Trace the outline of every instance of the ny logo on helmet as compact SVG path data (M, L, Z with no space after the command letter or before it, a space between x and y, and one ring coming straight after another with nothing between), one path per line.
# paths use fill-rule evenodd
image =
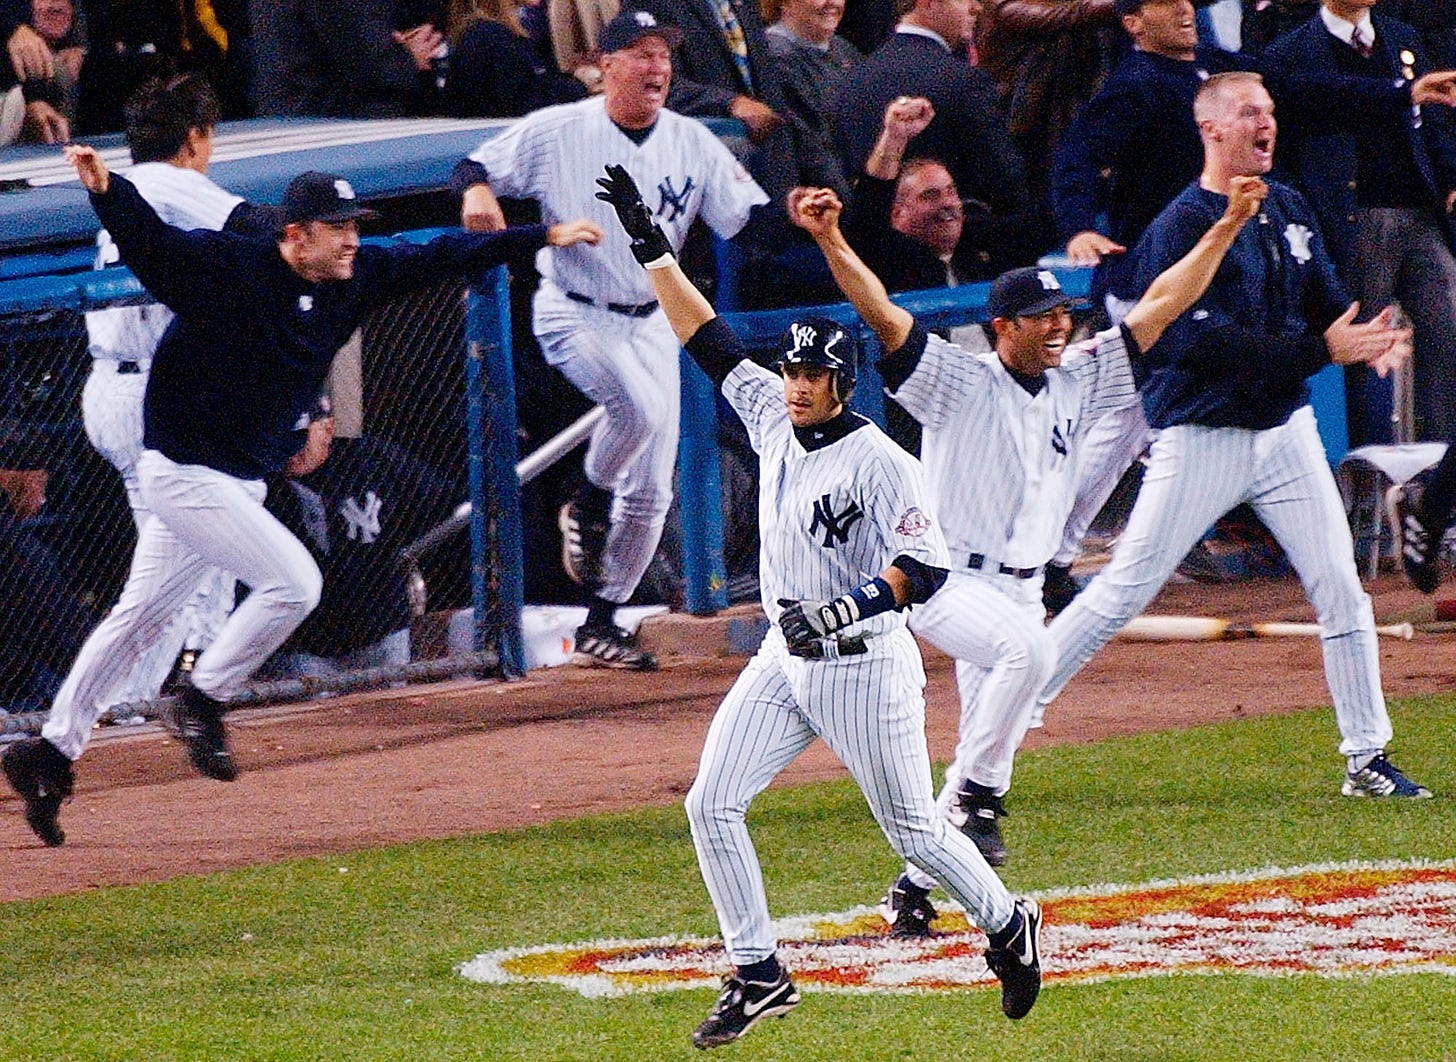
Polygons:
M789 326L789 330L793 346L784 356L790 358L807 348L812 348L818 339L817 329L812 325L804 323L794 323ZM842 337L842 333L836 332L829 337L825 343L823 349L823 354L830 354Z

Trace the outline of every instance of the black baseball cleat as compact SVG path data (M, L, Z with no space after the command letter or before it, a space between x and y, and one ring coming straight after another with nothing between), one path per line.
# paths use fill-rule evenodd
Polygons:
M929 898L929 890L916 885L906 874L902 874L890 888L878 905L879 913L890 926L890 937L902 939L919 939L934 936L931 923L938 915Z
M787 971L781 967L779 978L769 983L741 979L735 974L724 978L724 986L709 1015L692 1034L692 1041L696 1047L704 1049L729 1043L743 1036L762 1018L785 1015L799 1003L800 996Z
M57 822L61 804L71 796L74 788L74 776L71 761L52 744L43 738L28 738L15 743L6 751L0 763L9 782L24 800L26 822L46 846L56 847L64 843L65 835Z
M1007 816L1002 797L995 795L986 787L968 781L963 783L957 797L957 805L967 815L964 824L959 827L964 834L970 838L990 866L999 867L1006 863L1007 851L997 823L998 818Z
M1001 933L990 935L990 945L984 955L989 968L1002 984L1002 1010L1007 1017L1016 1020L1030 1012L1039 994L1041 983L1039 939L1042 917L1039 906L1034 899L1016 899L1012 920Z
M1399 533L1402 564L1409 580L1416 589L1427 594L1435 592L1440 583L1440 554L1442 531L1430 527L1424 516L1419 487L1414 484L1392 486L1387 493L1387 506L1393 522Z
M179 736L187 747L190 759L197 771L210 778L220 781L233 781L239 773L227 745L222 703L208 696L195 687L189 686L182 693L176 717Z
M610 623L599 625L583 625L575 632L575 654L572 662L585 666L641 671L655 671L659 667L654 656L638 647L635 636Z
M610 527L609 514L611 495L607 492L593 488L579 492L577 496L560 508L558 515L558 527L562 536L562 551L561 558L563 569L573 582L593 590L602 585L602 557Z

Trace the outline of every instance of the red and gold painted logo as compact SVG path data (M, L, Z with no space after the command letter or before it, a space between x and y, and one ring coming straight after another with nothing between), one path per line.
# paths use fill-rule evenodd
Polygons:
M1179 973L1342 976L1422 971L1456 974L1456 861L1326 865L1053 892L1038 895L1045 917L1042 939L1044 978L1047 983L1075 983ZM986 938L956 909L944 904L930 940L896 940L875 908L861 907L834 914L796 916L775 922L781 953L800 989L848 992L917 992L958 990L994 984L982 957ZM463 977L483 983L550 982L591 997L716 986L728 963L717 940L701 938L666 937L631 941L609 940L502 950L482 954L458 967Z

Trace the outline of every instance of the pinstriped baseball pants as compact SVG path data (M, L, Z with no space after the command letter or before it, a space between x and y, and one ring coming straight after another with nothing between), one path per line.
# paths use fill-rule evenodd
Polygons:
M1302 582L1320 624L1325 671L1341 736L1340 753L1350 755L1382 750L1392 733L1381 686L1371 601L1360 585L1346 514L1320 442L1312 409L1306 404L1279 427L1261 431L1181 425L1162 430L1153 445L1141 492L1109 564L1049 627L1058 648L1058 664L1040 700L1047 703L1116 631L1145 608L1187 553L1218 517L1242 502L1248 502L1286 552Z
M246 481L203 466L178 464L156 451L144 450L136 463L142 495L154 515L142 526L127 582L116 605L86 641L54 701L41 734L73 761L83 752L99 706L127 676L138 654L154 643L212 566L232 571L250 588L250 596L229 616L218 638L198 658L191 677L196 688L222 701L236 695L250 676L318 604L323 581L318 566L302 543L262 506L266 490L263 481Z
M142 412L148 372L122 374L117 371L117 362L97 359L82 391L83 422L89 441L121 474L138 532L151 515L140 491L135 463L142 450L143 429ZM232 609L236 587L231 575L213 567L199 583L198 589L152 645L139 653L127 680L110 695L102 710L114 704L136 704L156 698L183 648L203 650L215 640Z
M658 547L670 503L679 436L680 388L679 345L662 311L638 319L568 300L555 286L543 281L534 301L534 329L546 360L560 370L576 388L607 412L592 435L583 465L588 480L614 495L609 529L602 555L603 582L597 593L606 600L622 604L632 596Z
M870 654L831 661L808 661L789 656L781 633L774 627L724 699L709 728L697 775L685 803L700 868L717 913L726 951L734 965L747 965L773 955L776 948L760 865L744 819L750 803L795 758L820 736L855 778L875 818L896 852L933 875L966 910L970 918L990 932L1004 927L1013 914L1012 898L971 841L948 824L936 808L924 732L923 668L912 636L903 628L872 639Z
M960 708L957 745L936 802L941 815L961 814L955 804L962 781L969 779L1002 795L1009 789L1015 753L1025 736L1040 692L1056 662L1056 646L1047 629L1039 579L1019 580L1009 576L979 572L952 572L942 589L911 613L910 625L914 633L955 659ZM935 879L909 864L905 872L919 887L933 888Z

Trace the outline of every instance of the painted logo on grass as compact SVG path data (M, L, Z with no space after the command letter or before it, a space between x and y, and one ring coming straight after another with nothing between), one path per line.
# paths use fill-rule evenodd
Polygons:
M1419 971L1456 975L1456 861L1326 865L1059 891L1038 895L1045 914L1042 942L1045 981L1070 983L1187 973L1240 973L1268 976L1311 974L1329 977ZM995 984L982 958L986 938L957 910L944 903L929 940L895 940L875 908L861 907L838 913L792 917L775 922L781 952L800 988L823 991L900 993L955 990ZM590 997L717 986L729 964L716 938L665 937L639 940L606 940L489 951L458 966L462 977L484 983L534 982L556 984Z

